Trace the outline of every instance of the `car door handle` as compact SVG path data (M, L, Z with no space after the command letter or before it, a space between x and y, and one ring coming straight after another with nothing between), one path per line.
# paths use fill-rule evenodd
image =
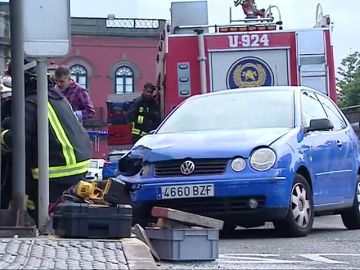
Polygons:
M340 140L336 140L336 143L338 147L342 147L342 142Z

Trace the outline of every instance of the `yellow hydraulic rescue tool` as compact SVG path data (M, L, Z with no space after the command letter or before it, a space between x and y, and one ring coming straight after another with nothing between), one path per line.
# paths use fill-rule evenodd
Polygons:
M129 201L129 193L124 183L120 181L113 179L107 179L109 180L93 181L79 181L74 190L76 196L85 200L91 201L98 204L115 204L127 202Z
M106 194L110 187L111 183L110 181L95 181L93 182L81 181L77 184L76 191L76 195L83 199L86 199L98 201L103 201L104 199L104 195Z

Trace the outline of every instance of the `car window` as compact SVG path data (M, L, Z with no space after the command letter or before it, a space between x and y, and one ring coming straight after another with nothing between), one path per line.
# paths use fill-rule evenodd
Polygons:
M99 161L99 169L102 169L104 165L104 161L102 160L103 161Z
M313 119L327 118L327 116L321 104L314 93L310 91L303 91L301 97L302 118L304 126L309 128L310 124L310 121Z
M324 97L321 95L317 95L320 101L324 108L329 119L330 119L334 126L334 130L340 130L346 128L347 125L345 121L337 108L328 98Z
M109 155L108 159L109 159L110 162L119 160L124 154L115 154L113 155Z
M108 161L112 162L113 161L117 161L122 157L129 151L127 150L115 150L111 151L108 155Z
M95 169L98 168L98 162L94 160L92 160L91 162L90 160L89 167L90 168L94 169L95 167Z
M263 91L259 90L255 91L239 91L233 92L229 92L213 95L201 96L187 101L180 106L163 124L157 133L167 133L191 131L201 131L214 130L235 129L264 128L284 127L289 128L294 127L294 95L293 91Z

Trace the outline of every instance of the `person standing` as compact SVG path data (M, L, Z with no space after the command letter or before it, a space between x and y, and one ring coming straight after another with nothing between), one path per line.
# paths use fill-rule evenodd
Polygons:
M157 97L155 87L152 83L146 83L144 86L142 95L138 98L133 101L129 108L128 113L129 120L132 122L132 139L134 144L138 140L143 136L147 134L151 131L157 128L160 123L160 111L159 106L155 99Z
M87 89L86 89L71 78L71 73L69 68L64 65L60 65L55 71L56 87L61 90L71 105L75 114L80 121L93 118L95 115L95 110L89 94Z

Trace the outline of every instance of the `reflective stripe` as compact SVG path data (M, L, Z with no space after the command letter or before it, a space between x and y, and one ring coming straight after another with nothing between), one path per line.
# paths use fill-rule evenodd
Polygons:
M8 129L5 130L0 133L0 142L2 145L6 145L5 140L4 142L4 138L5 134L10 130Z
M76 159L73 147L70 142L54 110L50 102L48 102L48 110L49 108L48 118L51 126L55 133L57 138L59 141L61 145L63 154L66 162L66 165L75 164L76 164Z
M141 131L141 130L135 128L135 124L136 123L132 122L132 134L136 135L140 135Z
M35 204L33 200L29 199L27 199L27 209L30 210L35 210Z
M141 131L141 130L133 128L132 130L132 134L139 135L140 135Z
M29 210L34 210L36 209L34 201L28 198L28 196L26 196L27 198L26 204L26 208ZM12 207L12 201L10 201L8 205L8 208L11 209Z
M137 121L138 124L143 124L144 117L139 115Z
M137 129L133 129L132 132L133 135L138 135L142 137L143 136L148 134L148 133Z
M54 179L52 178L57 178L75 175L79 174L84 173L87 171L89 166L90 160L86 160L76 164L61 166L57 166L49 167L49 178ZM32 169L33 178L37 180L39 179L39 169L37 168L33 168L35 169Z
M144 107L139 107L139 111L140 113L144 112Z

